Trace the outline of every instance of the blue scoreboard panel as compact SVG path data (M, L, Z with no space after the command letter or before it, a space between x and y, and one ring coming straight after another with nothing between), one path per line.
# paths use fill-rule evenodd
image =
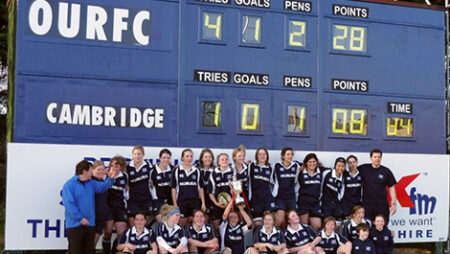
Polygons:
M19 3L17 31L13 142L44 143L201 147L234 147L242 143L251 148L263 146L273 150L288 146L303 150L348 151L367 151L377 146L387 152L416 153L446 153L445 123L444 10L388 4L384 2L282 0L114 0L109 1L89 0L25 0Z

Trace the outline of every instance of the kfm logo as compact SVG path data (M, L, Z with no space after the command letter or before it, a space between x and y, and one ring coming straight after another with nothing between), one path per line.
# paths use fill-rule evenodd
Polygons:
M421 174L413 174L415 175L410 175L402 177L395 186L396 193L397 195L397 199L401 207L409 207L409 214L413 215L414 214L422 215L427 214L431 214L434 212L437 201L436 197L427 195L422 193L418 193L416 187L411 187L409 194L406 191L406 187ZM388 194L389 203L390 205L390 197Z

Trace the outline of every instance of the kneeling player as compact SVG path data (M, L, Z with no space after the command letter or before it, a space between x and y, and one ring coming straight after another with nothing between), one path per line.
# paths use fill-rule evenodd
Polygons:
M205 213L201 210L195 210L194 213L193 223L187 225L185 229L186 236L188 240L189 248L189 252L192 254L196 253L203 254L210 254L214 252L218 252L219 248L218 240L215 235L214 230L211 225L205 224Z
M144 212L137 212L134 216L134 226L128 229L122 236L120 240L118 245L117 250L122 251L123 254L133 253L134 254L157 254L157 247L155 233L151 229L147 229L145 226L147 222L146 215Z

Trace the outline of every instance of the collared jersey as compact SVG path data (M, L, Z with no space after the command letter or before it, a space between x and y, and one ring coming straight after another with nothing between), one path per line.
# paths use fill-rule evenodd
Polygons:
M396 181L394 176L391 170L381 165L377 168L373 168L371 164L364 164L357 167L360 173L363 181L363 203L368 204L388 204L387 197L386 187L391 187L395 185Z
M157 236L162 238L170 247L175 248L180 244L182 238L185 237L185 232L182 227L177 224L176 223L173 229L172 229L168 227L166 223L160 223L158 226L157 232Z
M343 174L339 177L337 177L335 170L328 169L323 172L323 180L322 197L322 201L333 202L339 202L341 201L344 194Z
M151 169L150 165L145 162L138 168L136 168L132 160L127 167L126 171L128 175L129 179L130 192L130 201L140 202L141 201L151 201L152 199L150 191L150 175Z
M109 212L109 208L107 200L108 198L108 192L106 191L104 192L95 194L95 219L98 220L103 220L108 219L110 213ZM92 181L104 182L105 180L97 178L93 176L92 177Z
M274 181L273 196L277 199L289 200L296 199L297 195L298 187L298 177L300 170L300 165L295 162L291 162L290 166L286 168L281 161L274 164Z
M139 236L136 228L135 226L133 227L128 229L122 236L119 242L119 244L121 244L130 243L134 245L136 249L133 253L136 254L145 254L149 251L152 250L152 243L156 243L156 237L154 232L150 229L148 229L144 227L143 233Z
M204 224L200 230L197 230L193 224L194 223L189 223L191 224L186 225L185 230L186 237L189 239L190 238L203 242L209 241L210 240L216 238L214 231L214 230L211 225L205 224Z
M376 249L376 253L379 254L377 253L385 254L392 253L394 246L392 235L390 230L386 227L385 227L380 231L375 228L377 227L372 227L374 228L371 228L369 237L373 242Z
M240 180L242 183L242 187L245 194L247 195L248 191L248 176L249 178L248 165L245 163L243 163L243 170L240 172L237 171L235 166L232 168L236 175L237 180Z
M274 181L274 172L273 168L269 165L270 166L259 166L255 163L251 163L249 166L249 200L264 200L273 199L273 198L270 186Z
M173 167L169 164L165 170L161 169L159 165L155 164L152 168L150 175L151 182L153 187L151 190L152 195L154 200L156 199L162 201L166 201L166 202L171 200L171 179L172 171Z
M115 180L114 184L111 187L108 192L108 205L111 207L115 207L119 208L126 209L127 205L126 196L126 186L128 183L128 176L126 172L124 172L120 171L116 177L114 178Z
M288 225L286 230L284 231L283 235L288 249L290 248L299 247L311 242L313 242L316 237L317 236L315 231L309 225L303 224L299 224L299 229L297 230L292 229L289 225Z
M227 168L227 169L223 171L219 168L218 167L210 174L210 178L208 182L208 193L212 194L217 198L218 194L222 192L225 192L231 195L231 189L229 181L232 181L233 175L234 174L231 168Z
M270 243L274 245L280 245L286 242L284 238L281 230L275 227L272 228L272 232L270 233L266 232L264 225L262 225L258 227L254 233L254 243Z
M336 253L339 246L348 242L349 240L340 234L336 232L332 232L332 234L328 236L325 232L325 230L321 230L318 235L319 236L321 237L321 240L318 245L319 246L327 253L325 254L332 254Z
M364 241L361 241L359 238L353 241L353 243L352 254L376 254L376 250L372 241L368 238Z
M193 199L200 199L198 192L200 188L203 188L203 182L201 176L200 170L194 166L192 166L189 172L183 168L183 165L179 165L179 167L176 167L173 171L171 182L171 187L176 189L177 202L178 201Z
M310 175L306 169L301 172L298 177L298 182L300 187L299 190L299 200L317 201L320 200L321 194L321 190L323 178L322 173L324 169L322 168L317 167L316 170L313 175Z
M345 189L344 193L343 200L347 200L353 203L361 202L362 200L362 180L361 176L358 170L355 175L353 177L349 171L344 171L344 181Z
M341 228L343 236L347 238L349 240L353 242L354 240L358 238L358 235L356 230L357 224L352 220L354 219L349 219L345 221ZM369 227L369 229L372 225L371 221L367 219L363 219L361 223L364 223L368 225Z
M204 169L205 168L200 168L198 167L200 170L202 178L204 183L203 182L203 186L208 186L210 178L211 173L214 171L214 168Z
M242 222L238 223L234 228L228 222L228 220L223 220L219 227L221 239L221 251L225 248L229 248L232 250L232 254L241 254L245 252L245 245L244 240L245 242L244 236L249 230L246 223Z

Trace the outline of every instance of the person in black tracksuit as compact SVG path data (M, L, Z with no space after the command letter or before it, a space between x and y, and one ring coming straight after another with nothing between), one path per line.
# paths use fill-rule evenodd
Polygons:
M375 246L377 254L389 254L393 252L394 244L393 240L392 233L387 227L387 225L385 225L385 220L383 215L380 214L375 217L374 223L374 227L371 228L370 231L369 237L373 242Z
M348 217L351 215L353 207L357 205L362 205L362 179L357 168L358 164L357 157L351 155L347 157L348 171L344 171L344 184L345 188L344 191L344 195L342 199L343 213L343 217Z

